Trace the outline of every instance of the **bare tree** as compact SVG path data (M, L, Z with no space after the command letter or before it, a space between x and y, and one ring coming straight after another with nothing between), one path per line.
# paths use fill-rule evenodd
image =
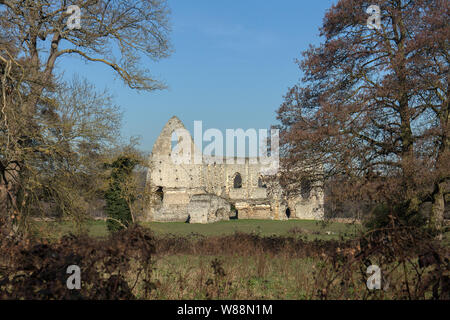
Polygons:
M62 86L55 68L57 62L65 56L74 55L86 61L106 65L129 87L141 90L150 90L161 89L164 85L152 77L145 65L150 61L156 61L170 54L168 15L169 11L164 0L121 1L89 0L74 2L52 0L0 0L0 77L1 81L0 100L0 192L3 209L13 219L22 216L29 206L36 183L37 170L52 164L53 159L61 159L60 164L67 159L67 154L61 153L53 148L65 146L69 149L74 146L64 140L70 135L75 142L77 134L88 130L90 134L95 135L95 126L87 128L82 123L78 127L70 124L70 115L61 113L67 99L72 99L71 106L77 105L79 96L55 95ZM80 28L72 28L69 19L74 13L68 9L71 4L77 5L81 13ZM58 195L69 197L67 192ZM100 126L97 133L102 132Z

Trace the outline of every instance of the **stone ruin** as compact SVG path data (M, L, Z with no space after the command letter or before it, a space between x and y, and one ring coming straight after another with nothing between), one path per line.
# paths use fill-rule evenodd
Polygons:
M175 164L171 157L172 147L172 135L175 130L185 128L182 122L175 116L168 121L154 145L149 160L149 168L146 180L146 187L151 195L144 220L161 222L178 221L193 223L209 223L222 220L237 219L272 219L276 220L297 219L307 219L320 220L324 217L323 195L322 188L313 187L305 192L301 192L302 196L288 197L284 196L275 176L270 177L261 175L261 164L249 158L242 159L241 164L236 161L232 164L224 160L218 163L211 161L204 161L200 164L195 164L193 160L188 164ZM189 135L192 150L198 151L191 136Z

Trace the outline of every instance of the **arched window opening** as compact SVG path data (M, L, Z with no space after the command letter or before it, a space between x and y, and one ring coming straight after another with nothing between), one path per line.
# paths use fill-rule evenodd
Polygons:
M157 192L155 192L158 197L159 200L162 201L163 201L164 195L163 191L163 187L159 186L156 191Z
M176 133L174 132L172 132L171 139L171 151L175 150L174 149L177 145L179 141Z
M287 218L289 219L291 215L291 213L290 208L287 208L285 212Z
M264 183L262 178L260 176L258 179L258 187L261 188L267 188L267 185Z
M176 132L174 131L173 130L171 137L171 152L174 152L175 147L179 146L178 147L178 152L181 153L182 153L183 140L183 136L178 136ZM169 156L171 156L171 153L169 153Z
M231 214L230 216L230 220L237 220L238 218L238 211L235 206L236 205L232 204L231 205L230 211L233 213L234 211L234 214Z
M235 178L234 176L233 187L236 189L242 188L242 178L240 174L241 173L236 173Z

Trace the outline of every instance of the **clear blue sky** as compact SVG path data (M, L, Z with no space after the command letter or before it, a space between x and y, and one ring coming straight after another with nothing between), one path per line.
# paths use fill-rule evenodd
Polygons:
M66 78L75 72L87 78L101 89L107 86L114 95L116 102L124 110L124 125L122 131L125 137L141 136L141 150L150 151L161 129L171 116L177 115L192 134L194 120L203 120L203 129L218 128L224 133L226 128L262 129L276 123L276 112L288 88L296 83L302 74L294 62L309 45L320 43L319 30L325 11L336 1L324 0L311 1L303 0L240 0L169 0L172 28L171 40L175 51L169 58L147 65L151 72L169 86L167 90L148 93L142 93L129 89L121 81L116 80L112 71L102 65L86 64L70 58L70 67L64 66Z

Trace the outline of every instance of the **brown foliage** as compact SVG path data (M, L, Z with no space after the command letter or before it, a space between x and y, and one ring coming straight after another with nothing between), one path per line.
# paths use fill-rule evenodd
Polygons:
M164 297L183 299L183 294L192 289L205 299L217 299L235 296L236 290L240 290L239 297L248 289L236 275L227 261L239 261L245 265L238 267L245 271L247 259L255 261L254 275L263 286L267 285L267 269L271 262L279 258L284 266L296 259L305 259L311 269L302 270L302 279L295 278L299 285L307 285L299 288L307 299L450 299L449 283L450 269L449 250L422 229L395 225L391 228L384 228L371 231L351 240L307 241L301 237L301 230L294 230L295 236L261 236L257 234L237 233L233 235L204 237L195 235L185 237L170 235L155 237L146 229L134 225L103 240L93 239L87 236L66 236L51 244L45 241L18 240L5 233L0 236L0 299L126 299ZM178 255L195 258L204 257L211 263L197 265L198 270L189 269L167 278L171 283L165 283L164 277L154 277L155 261ZM368 265L378 265L382 271L382 290L369 290L366 286ZM69 290L66 286L68 265L78 265L81 269L82 290ZM169 291L179 286L180 292ZM248 292L249 297L254 297L255 292ZM194 279L195 283L191 284L189 279ZM0 230L4 230L2 223Z
M98 240L83 236L66 236L55 243L32 243L28 241L22 241L18 243L3 236L0 240L0 299L131 299L135 298L133 290L139 279L143 285L143 290L147 296L154 286L149 280L152 269L152 256L154 252L154 239L147 229L135 226L117 233L105 240ZM69 290L66 285L66 281L69 276L66 272L69 265L78 265L81 269L81 279L82 285L80 290Z
M289 90L282 105L278 111L278 118L282 123L280 135L284 157L283 184L290 190L300 190L300 177L306 177L311 180L338 184L334 198L361 201L379 201L394 205L408 201L412 210L416 210L418 204L427 201L434 203L430 224L437 227L442 223L446 195L449 191L450 168L449 101L448 93L450 14L449 2L444 0L392 1L340 0L326 13L321 31L325 41L317 47L310 47L298 63L303 72L303 81ZM381 9L381 30L370 30L366 24L368 16L366 9L371 5L378 5ZM311 169L322 167L324 171Z
M353 247L347 248L338 247L335 253L324 257L323 263L319 265L316 271L316 297L320 299L382 299L388 297L392 299L407 299L411 300L424 299L433 299L450 300L450 294L450 255L448 248L444 247L431 235L420 229L413 227L395 227L385 228L368 232L355 241ZM379 267L381 271L381 290L369 290L365 284L369 276L367 269L371 264Z
M156 244L156 254L161 255L190 254L199 255L231 255L250 256L256 253L267 254L271 256L275 256L279 254L284 254L294 258L301 258L317 256L323 253L332 254L336 248L340 246L346 248L351 246L352 242L333 241L317 240L311 241L307 241L301 237L283 236L261 236L257 234L253 234L236 232L234 235L214 236L200 236L194 234L186 237L169 235L158 237Z

